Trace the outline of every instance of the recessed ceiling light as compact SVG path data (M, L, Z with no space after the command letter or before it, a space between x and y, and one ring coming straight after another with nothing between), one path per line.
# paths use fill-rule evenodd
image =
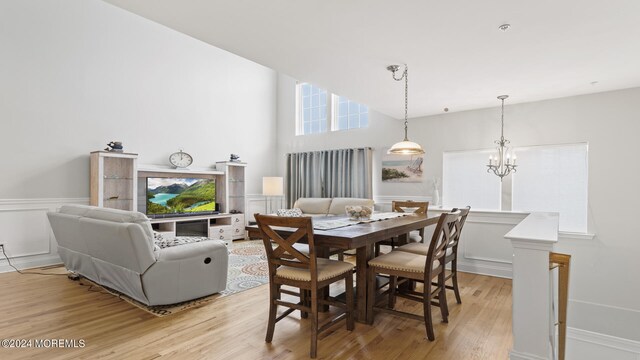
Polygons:
M498 28L504 32L506 32L511 26L510 24L507 23L500 25Z

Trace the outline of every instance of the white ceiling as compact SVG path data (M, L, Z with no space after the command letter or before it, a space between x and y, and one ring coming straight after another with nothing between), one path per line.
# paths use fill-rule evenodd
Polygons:
M211 44L304 81L308 81L365 104L383 113L399 118L403 117L403 84L392 80L386 65L405 63L409 65L409 117L441 113L445 107L455 111L498 106L497 94L510 94L509 104L640 86L640 0L533 0L525 1L503 0L404 0L400 1L376 0L226 0L104 0L125 9ZM497 27L504 23L511 23L511 29L504 33Z

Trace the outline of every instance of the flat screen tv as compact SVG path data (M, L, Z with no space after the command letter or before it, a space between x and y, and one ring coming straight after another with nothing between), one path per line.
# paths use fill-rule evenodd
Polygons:
M179 214L209 212L215 211L216 204L215 201L216 195L215 179L179 178L159 178L149 177L146 182L147 188L147 202L146 211L147 215Z

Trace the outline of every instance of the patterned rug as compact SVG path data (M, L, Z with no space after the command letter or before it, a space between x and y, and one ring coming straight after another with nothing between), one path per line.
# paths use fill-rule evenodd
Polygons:
M249 240L251 241L232 242L229 247L230 249L227 287L220 295L227 296L268 283L268 265L264 245L262 240Z
M210 303L219 298L238 293L268 283L268 268L264 246L262 240L254 240L252 241L246 241L232 242L229 246L229 264L226 289L220 293L176 304L155 306L148 306L133 299L115 290L99 285L88 279L84 278L80 280L80 285L88 285L100 288L147 312L159 317L171 315L185 310L202 306Z

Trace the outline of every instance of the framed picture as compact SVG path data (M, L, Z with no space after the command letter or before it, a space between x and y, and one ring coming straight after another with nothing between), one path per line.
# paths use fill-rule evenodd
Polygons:
M385 182L411 183L422 182L424 155L392 155L386 154L382 156L382 181Z

